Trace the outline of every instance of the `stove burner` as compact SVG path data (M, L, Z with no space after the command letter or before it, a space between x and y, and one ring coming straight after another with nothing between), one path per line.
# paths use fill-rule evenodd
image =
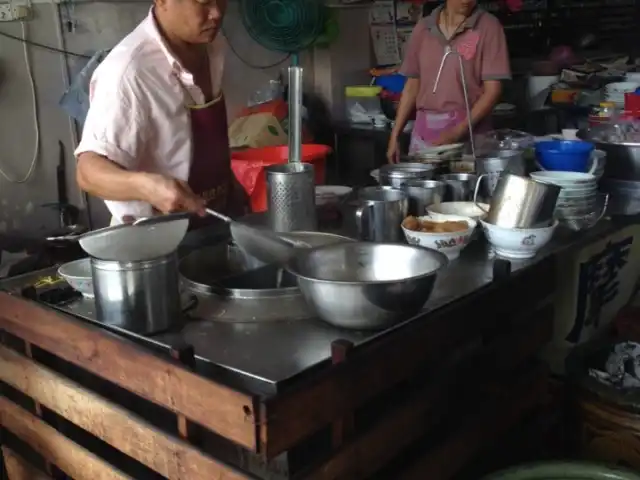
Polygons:
M21 290L21 295L26 298L54 306L61 306L66 305L82 297L81 293L68 286L49 288L41 292L32 285Z

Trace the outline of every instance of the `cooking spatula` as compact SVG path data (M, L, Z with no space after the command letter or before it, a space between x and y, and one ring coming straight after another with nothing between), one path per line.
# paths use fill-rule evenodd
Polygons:
M295 255L296 248L311 248L308 244L283 238L276 233L267 229L250 226L241 222L237 222L226 216L210 209L206 209L207 214L214 216L228 223L230 227L231 234L236 244L250 255L267 264L284 264Z

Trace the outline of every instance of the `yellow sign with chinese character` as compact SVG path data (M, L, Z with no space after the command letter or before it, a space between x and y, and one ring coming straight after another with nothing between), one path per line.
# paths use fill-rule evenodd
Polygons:
M565 358L575 346L583 343L601 334L610 324L617 314L631 299L635 292L640 272L640 226L634 225L622 229L577 251L557 256L557 287L554 304L555 308L554 334L552 340L545 350L544 357L549 363L554 373L563 374Z

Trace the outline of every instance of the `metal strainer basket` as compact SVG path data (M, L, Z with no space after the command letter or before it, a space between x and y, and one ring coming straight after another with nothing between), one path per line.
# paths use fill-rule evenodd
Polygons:
M308 231L315 231L317 227L317 221L315 203L315 192L314 169L311 164L303 163L288 163L290 164L273 165L266 168L266 177L269 225L275 232Z

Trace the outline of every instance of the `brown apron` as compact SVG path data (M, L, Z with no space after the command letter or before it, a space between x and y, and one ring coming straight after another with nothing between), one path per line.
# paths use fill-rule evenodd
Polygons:
M188 183L193 192L205 199L209 208L225 213L229 211L230 192L233 186L233 174L231 168L227 118L224 98L221 94L217 99L203 105L189 106L192 135L192 161L188 179ZM218 221L214 218L209 216L202 218L192 218L190 229L200 228Z

